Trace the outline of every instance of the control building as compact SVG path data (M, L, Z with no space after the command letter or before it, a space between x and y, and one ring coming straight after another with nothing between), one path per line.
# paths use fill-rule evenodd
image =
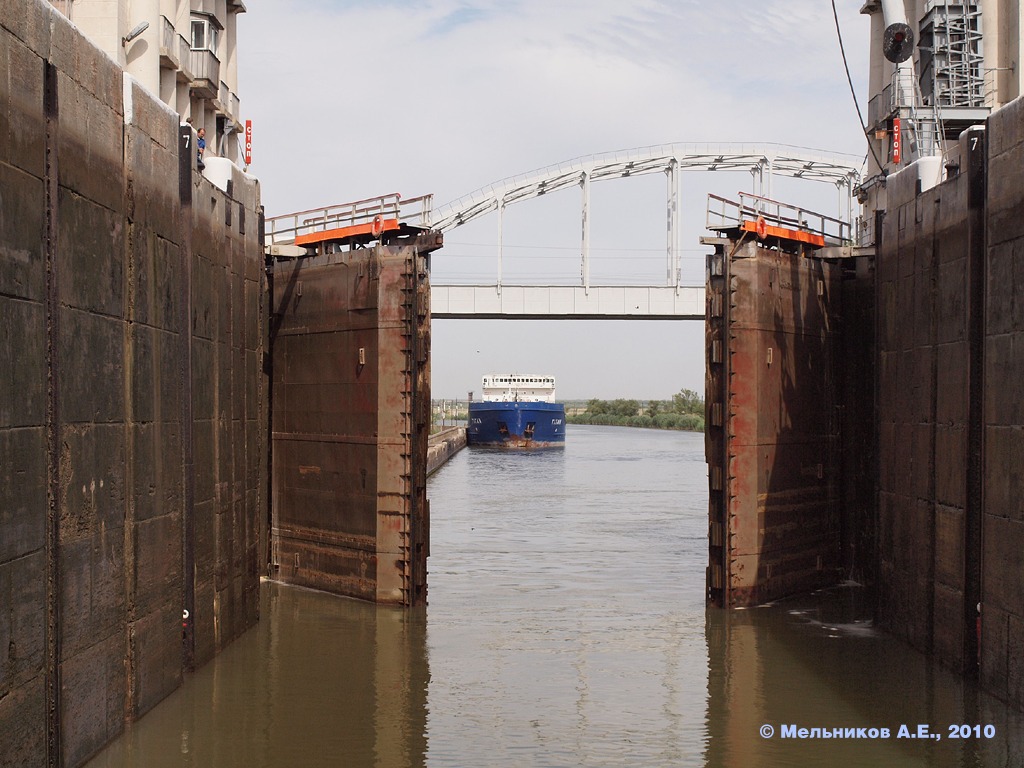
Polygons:
M190 118L195 129L206 128L207 155L226 157L241 166L243 129L238 92L237 17L247 10L242 0L51 0L52 4L73 22L78 29L144 86L185 119Z
M868 158L868 171L859 195L866 208L859 235L860 245L869 246L875 243L872 211L885 209L884 176L905 166L917 162L923 188L929 188L960 169L956 142L963 129L983 123L991 112L1018 97L1022 93L1021 52L1022 7L1020 0L980 0L974 3L957 0L867 0L860 11L872 17L868 112L865 116L867 135L873 151Z

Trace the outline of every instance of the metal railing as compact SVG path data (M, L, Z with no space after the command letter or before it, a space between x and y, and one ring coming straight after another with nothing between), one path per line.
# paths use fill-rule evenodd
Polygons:
M893 115L896 110L896 104L893 97L893 84L889 82L877 95L870 99L868 106L868 128L872 129L886 122Z
M426 195L403 200L398 192L385 195L316 209L305 210L266 219L266 236L268 244L284 244L293 242L297 236L332 229L370 223L378 216L388 219L396 219L402 224L424 228L428 228L432 211L432 195Z
M903 67L895 70L888 84L873 98L869 101L868 114L869 128L887 120L899 112L900 108L911 109L915 106L916 85L913 68Z
M712 194L708 195L706 226L708 230L724 230L741 228L745 222L756 222L762 218L768 225L820 235L829 245L842 245L851 243L851 224L840 219L811 211L801 207L746 193L740 192L738 201Z
M875 221L873 216L858 216L856 222L856 234L855 245L862 247L870 247L876 245Z
M994 67L985 69L983 73L984 79L984 106L991 108L1003 103L1006 99L1003 94L1007 93L1007 85L1014 73L1014 67Z
M933 32L932 53L932 96L940 107L971 108L985 107L984 56L982 52L981 11L980 4L963 0L929 0L925 7L925 15L932 14L930 28Z
M923 105L913 67L903 66L895 70L889 83L868 103L868 127L872 128L888 122L890 118L903 115L907 135L904 144L912 150L907 155L914 157L929 156L935 153L938 146L940 127L940 119L936 105Z

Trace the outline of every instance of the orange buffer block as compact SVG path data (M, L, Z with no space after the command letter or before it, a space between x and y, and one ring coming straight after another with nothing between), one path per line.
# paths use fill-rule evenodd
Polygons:
M764 239L771 237L805 243L817 247L824 247L826 243L824 236L802 230L795 230L772 225L762 221L745 221L741 223L741 231L756 233L759 238Z
M295 240L295 245L314 245L327 242L345 240L349 238L363 236L377 237L386 232L398 230L400 226L399 219L384 219L378 218L372 221L343 227L322 230L297 236Z

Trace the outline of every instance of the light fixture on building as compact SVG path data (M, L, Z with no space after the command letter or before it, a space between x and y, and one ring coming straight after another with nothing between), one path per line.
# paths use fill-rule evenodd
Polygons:
M122 47L125 47L129 41L130 42L136 38L149 28L150 24L148 21L143 21L131 30L127 35L122 38Z

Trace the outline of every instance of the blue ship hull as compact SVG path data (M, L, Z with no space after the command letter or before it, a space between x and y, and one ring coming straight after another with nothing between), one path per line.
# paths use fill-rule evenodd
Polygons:
M564 447L565 433L565 419L564 406L559 403L535 402L484 402L469 402L469 417L467 431L467 441L468 445L526 449Z

